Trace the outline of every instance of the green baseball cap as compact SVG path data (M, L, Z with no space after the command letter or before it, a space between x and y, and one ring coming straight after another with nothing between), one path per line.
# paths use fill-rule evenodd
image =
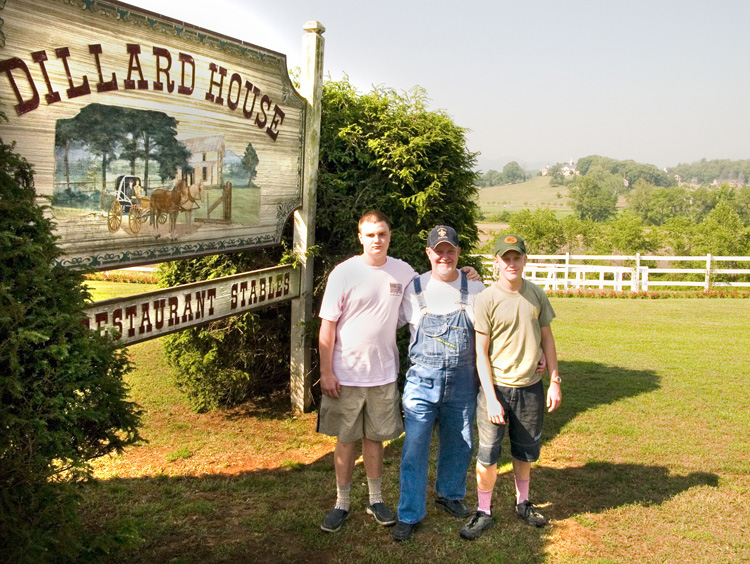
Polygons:
M514 250L524 255L527 254L526 251L525 243L521 237L511 234L504 234L499 236L495 242L494 250L495 250L494 254L502 256L509 250Z

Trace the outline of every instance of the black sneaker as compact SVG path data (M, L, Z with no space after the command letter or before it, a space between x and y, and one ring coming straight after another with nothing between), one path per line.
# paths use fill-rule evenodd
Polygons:
M415 523L411 524L400 521L398 521L395 525L392 530L392 538L397 542L404 541L410 538L415 530L419 527L419 523Z
M471 513L470 509L460 500L450 500L438 495L435 500L436 506L442 509L451 515L458 518L467 518Z
M397 521L394 514L387 506L384 502L375 502L377 503L367 505L366 512L374 517L377 522L381 525L386 526L394 525Z
M491 516L481 511L477 511L465 525L460 529L460 536L465 539L473 540L482 535L484 531L493 527L495 523L495 519Z
M516 505L516 515L531 526L542 527L547 524L547 520L540 514L532 503L528 500Z
M344 522L347 518L350 512L339 508L335 508L326 515L321 525L321 529L326 532L336 532L340 530Z

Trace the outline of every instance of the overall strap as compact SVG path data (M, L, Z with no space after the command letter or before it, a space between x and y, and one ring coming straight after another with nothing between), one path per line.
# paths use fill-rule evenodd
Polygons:
M415 296L420 309L423 315L427 313L427 308L426 304L422 290L420 277L418 276L414 278L413 283Z
M460 292L460 301L458 302L461 306L462 311L469 303L468 285L466 274L462 271L459 271L461 281Z

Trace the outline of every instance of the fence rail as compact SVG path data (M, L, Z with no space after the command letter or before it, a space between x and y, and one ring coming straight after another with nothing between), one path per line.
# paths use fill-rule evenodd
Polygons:
M653 287L699 287L706 291L718 287L750 287L750 268L727 268L725 263L750 263L750 256L714 256L710 254L699 256L611 255L565 255L528 255L528 260L523 276L548 290L594 288L636 292L647 291ZM483 263L492 274L490 281L498 279L492 255L481 255ZM698 268L684 268L668 267L669 263L698 262L705 266ZM695 280L686 280L686 275L692 275ZM656 263L656 267L643 263Z

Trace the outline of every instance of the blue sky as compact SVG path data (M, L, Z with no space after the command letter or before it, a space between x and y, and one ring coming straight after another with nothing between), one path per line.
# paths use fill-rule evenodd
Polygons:
M458 125L467 128L468 149L481 153L478 159L481 170L500 169L507 161L516 160L528 167L596 154L665 166L707 158L750 159L750 2L737 0L614 0L462 0L380 0L376 2L296 0L213 0L207 3L188 0L130 0L132 4L286 54L290 68L300 65L304 22L318 19L326 28L325 73L335 80L346 74L362 93L378 84L404 91L418 85L426 89L432 108L446 111Z

